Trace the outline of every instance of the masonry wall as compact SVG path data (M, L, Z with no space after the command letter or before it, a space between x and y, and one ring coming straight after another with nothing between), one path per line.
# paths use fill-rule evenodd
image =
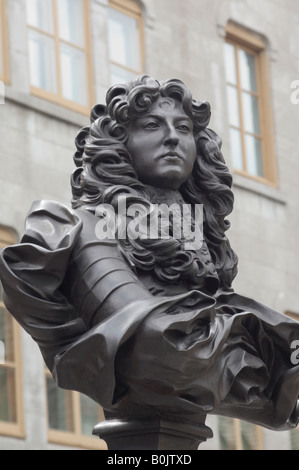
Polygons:
M299 284L299 149L299 105L291 104L291 82L299 78L299 4L294 0L177 0L144 0L145 34L145 72L158 79L175 77L183 80L192 90L196 98L208 100L212 106L211 127L223 137L223 152L227 162L231 168L228 132L227 108L224 75L223 41L226 24L229 19L263 36L267 40L270 63L270 89L275 132L275 150L278 173L278 187L274 188L234 174L235 209L230 218L232 226L229 232L231 243L239 257L239 273L234 286L239 293L252 297L282 312L291 311L299 314L298 288ZM87 117L30 95L25 16L25 0L7 0L9 44L10 82L6 87L6 103L0 106L0 225L14 228L19 240L24 230L24 219L35 199L53 199L69 205L71 197L69 179L73 168L74 139L78 130L89 122ZM24 332L22 337L26 439L22 441L10 438L0 437L0 449L51 449L56 446L47 443L43 365L37 347ZM102 102L109 84L107 30L107 0L90 0L93 67L96 102ZM265 448L290 448L289 433L265 432ZM212 417L209 421L216 437L202 448L218 448L217 419Z

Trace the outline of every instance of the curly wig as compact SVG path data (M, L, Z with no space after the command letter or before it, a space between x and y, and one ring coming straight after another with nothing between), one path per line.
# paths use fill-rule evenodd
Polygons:
M90 126L82 128L76 138L76 151L74 161L77 167L72 176L71 182L73 195L72 204L74 209L82 208L96 213L98 204L109 203L116 208L118 197L125 195L127 204L138 202L150 211L150 197L147 187L138 180L126 144L128 137L128 126L131 121L147 112L152 104L160 97L168 97L179 101L187 115L192 119L194 128L194 137L197 149L197 155L192 174L179 190L186 204L203 204L204 210L203 234L219 277L220 284L223 289L229 289L237 271L237 258L225 234L231 224L225 218L232 212L234 199L231 189L232 179L221 152L221 139L215 132L207 128L211 114L209 102L193 100L191 92L183 82L177 79L171 79L159 82L145 74L128 83L114 86L107 91L106 105L96 105L91 112ZM201 267L197 254L183 249L181 240L161 239L127 239L119 244L134 267L141 269L151 271L157 280L163 283L185 279L195 288L200 286Z

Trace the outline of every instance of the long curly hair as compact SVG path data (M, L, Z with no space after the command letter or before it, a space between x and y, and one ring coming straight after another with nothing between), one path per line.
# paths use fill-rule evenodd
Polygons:
M150 197L147 187L139 181L126 146L128 135L128 125L131 120L146 113L150 107L160 96L172 98L179 101L187 115L192 119L194 128L194 137L197 149L197 155L192 174L179 190L187 204L203 204L204 210L203 234L219 277L221 287L225 289L230 288L237 271L237 258L225 234L231 224L225 218L232 212L234 199L231 189L232 179L221 152L221 139L215 132L207 128L211 114L209 102L193 100L191 92L183 82L177 79L172 79L159 82L145 74L126 84L116 85L107 90L106 105L96 105L91 112L90 125L81 129L76 138L76 152L73 158L77 168L71 177L72 193L72 205L74 209L83 208L95 213L99 204L108 203L117 209L118 198L126 195L126 204L139 203L151 211ZM187 280L193 288L200 287L200 280L203 269L195 252L183 250L182 240L158 238L160 239L127 239L121 243L122 247L130 261L137 269L150 270L158 281L164 282Z

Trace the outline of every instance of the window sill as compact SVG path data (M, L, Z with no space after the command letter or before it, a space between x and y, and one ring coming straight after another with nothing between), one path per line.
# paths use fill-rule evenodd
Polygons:
M24 426L23 424L17 424L0 422L0 437L9 437L19 439L25 439L26 437Z
M240 188L247 191L263 196L276 202L284 205L287 203L287 199L284 193L280 189L266 185L266 184L254 180L238 174L233 174L233 187Z
M101 439L97 438L94 436L88 437L84 435L80 435L73 433L65 431L57 430L48 430L48 442L52 444L67 446L86 449L91 450L107 450L107 446L106 442Z
M29 94L22 93L15 90L9 86L5 86L5 102L12 102L27 108L49 116L61 121L81 127L85 125L89 122L89 117L78 112L70 110L63 106L53 103L52 102Z

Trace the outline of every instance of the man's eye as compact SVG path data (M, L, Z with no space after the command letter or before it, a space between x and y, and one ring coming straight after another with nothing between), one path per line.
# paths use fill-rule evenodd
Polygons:
M150 123L146 123L143 127L145 128L143 129L150 129L148 130L157 129L159 126L159 124L155 122L148 122Z
M178 130L182 132L190 132L191 130L190 126L186 124L182 124L178 126Z

